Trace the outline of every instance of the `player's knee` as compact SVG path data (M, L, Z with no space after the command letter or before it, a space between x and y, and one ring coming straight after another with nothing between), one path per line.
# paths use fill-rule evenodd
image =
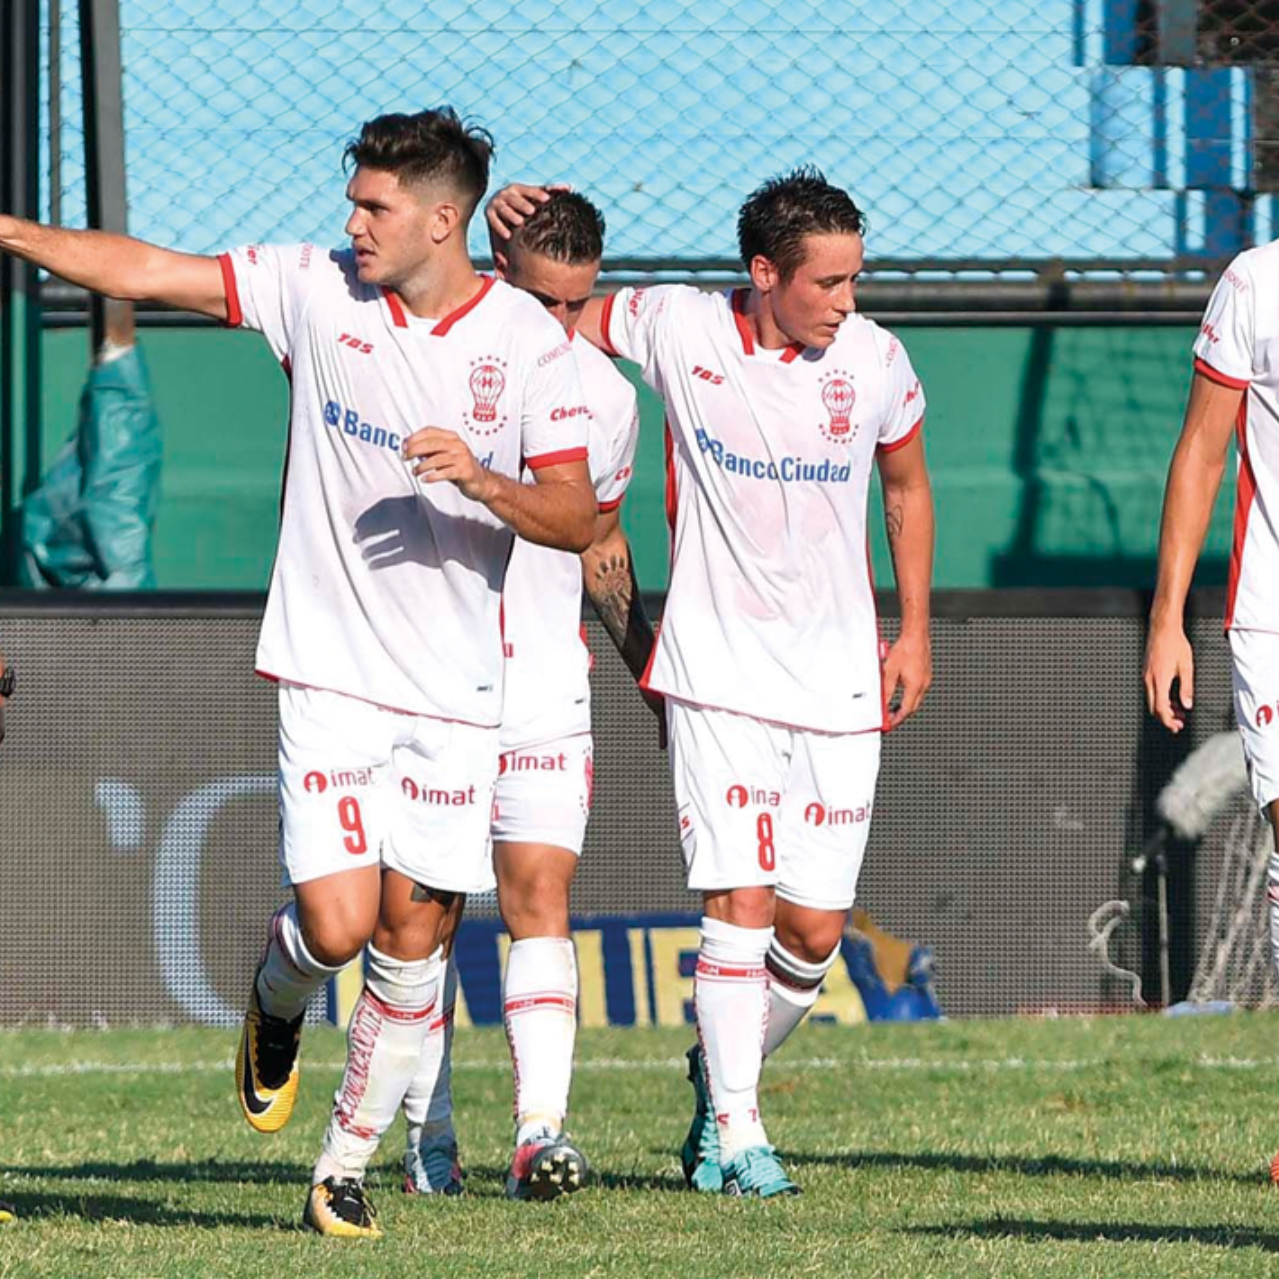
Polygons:
M773 926L776 912L776 896L774 888L763 886L752 886L705 894L704 905L706 916L740 928L759 929Z
M845 916L843 912L807 912L804 919L797 921L780 914L775 926L775 934L778 945L807 965L818 965L829 962L841 943Z
M359 955L372 936L372 920L365 927L349 919L302 920L301 924L304 942L311 956L319 963L327 967L339 967L348 963Z

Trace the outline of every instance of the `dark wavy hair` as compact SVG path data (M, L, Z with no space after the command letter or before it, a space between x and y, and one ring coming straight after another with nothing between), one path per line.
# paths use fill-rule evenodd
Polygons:
M467 202L468 217L483 197L488 185L490 163L496 147L488 130L460 118L450 106L409 114L387 113L363 124L358 138L349 142L344 151L344 166L353 166L395 173L403 183L444 180Z
M866 218L847 192L830 184L820 170L812 166L804 166L766 182L749 196L740 209L737 228L740 256L748 271L753 257L762 256L774 263L783 279L789 279L804 260L803 238L809 235L828 233L865 234Z
M542 255L558 262L574 265L599 262L603 255L605 220L603 214L589 199L577 192L551 192L550 198L539 206L513 234L511 244L526 252Z

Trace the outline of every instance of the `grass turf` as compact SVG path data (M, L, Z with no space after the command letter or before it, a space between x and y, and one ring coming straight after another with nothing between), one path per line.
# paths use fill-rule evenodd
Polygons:
M1279 1071L1279 1015L1252 1014L1225 1018L1076 1020L802 1029L766 1069L763 1102L772 1137L805 1193L801 1199L745 1203L685 1192L677 1158L692 1103L681 1056L689 1036L668 1030L592 1031L580 1034L572 1123L597 1172L591 1188L555 1205L510 1204L501 1197L509 1141L510 1068L500 1031L463 1031L456 1044L455 1095L468 1194L460 1200L410 1200L399 1193L400 1128L388 1137L370 1182L387 1238L372 1243L319 1239L298 1228L307 1177L339 1076L344 1040L332 1030L306 1032L299 1108L285 1132L267 1139L253 1134L238 1115L230 1063L235 1035L207 1030L0 1033L0 1197L15 1202L21 1219L0 1230L0 1276L543 1276L892 1276L1247 1276L1279 1272L1279 1194L1266 1181L1266 1163L1279 1141L1274 1077Z

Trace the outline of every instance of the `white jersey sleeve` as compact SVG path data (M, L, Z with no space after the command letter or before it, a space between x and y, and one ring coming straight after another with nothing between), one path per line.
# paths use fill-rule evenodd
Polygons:
M921 383L901 342L895 336L878 329L875 335L886 340L883 349L885 395L887 399L879 426L878 447L880 452L892 452L910 442L921 429L925 413L925 399Z
M590 465L592 479L600 511L604 513L615 510L620 506L631 480L639 432L638 400L635 390L628 380L614 369L609 358L583 341L575 344L592 413L591 422Z
M640 366L646 382L661 394L661 359L665 336L683 295L701 292L686 285L663 285L641 288L623 288L606 298L600 321L602 344L606 352L632 361Z
M1255 321L1256 293L1247 257L1235 259L1219 281L1210 299L1193 349L1197 368L1207 376L1231 386L1241 387L1250 383L1255 375L1256 325Z
M520 435L525 465L533 471L568 462L587 460L590 416L569 341L560 335L556 343L547 346L536 358L528 372L522 408Z
M276 358L282 362L289 360L303 311L310 296L316 275L313 264L317 251L312 243L288 246L250 245L231 250L219 256L226 294L228 327L242 328L262 333Z

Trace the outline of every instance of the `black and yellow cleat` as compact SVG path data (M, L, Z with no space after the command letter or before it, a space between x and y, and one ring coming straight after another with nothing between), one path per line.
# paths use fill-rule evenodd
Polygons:
M376 1213L361 1181L352 1179L338 1179L331 1177L310 1188L302 1223L310 1229L322 1235L352 1238L382 1238L382 1232L376 1221Z
M293 1110L300 1078L297 1063L304 1012L291 1022L270 1016L260 1006L255 978L236 1059L237 1092L245 1118L255 1130L265 1133L276 1133L286 1124Z
M6 1201L0 1200L0 1226L7 1224L17 1219L17 1212L14 1206Z

